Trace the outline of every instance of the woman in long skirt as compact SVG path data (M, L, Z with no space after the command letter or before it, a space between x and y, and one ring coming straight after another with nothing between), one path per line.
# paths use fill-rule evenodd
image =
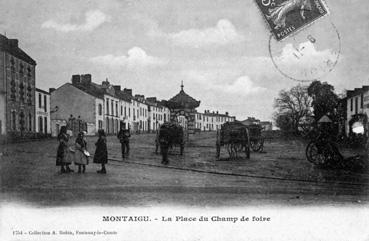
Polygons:
M56 166L61 166L61 173L66 173L73 172L73 171L69 166L71 163L68 146L69 136L67 133L67 129L66 126L62 126L60 130L60 132L58 136L59 145L57 151Z
M106 142L106 138L105 133L103 129L101 129L98 131L98 135L99 137L96 143L95 142L96 148L93 162L101 164L101 170L97 171L97 173L104 174L106 174L106 170L105 165L108 161L108 155Z
M87 143L84 137L84 133L82 132L80 132L77 137L75 143L75 159L74 161L75 163L78 167L78 173L81 173L81 166L82 168L82 173L85 173L86 167L87 164L88 166L88 158L85 153L87 152Z

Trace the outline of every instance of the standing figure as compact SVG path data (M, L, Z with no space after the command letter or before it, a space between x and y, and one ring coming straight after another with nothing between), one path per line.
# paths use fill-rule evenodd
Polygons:
M58 136L59 145L57 151L56 166L61 166L61 173L66 173L73 172L73 171L69 166L71 163L68 146L69 136L67 133L67 129L66 126L62 126L60 130L60 132Z
M129 144L129 138L131 137L130 130L128 129L124 129L122 125L121 128L117 136L120 141L121 144L122 158L125 158L125 155L129 156L129 149L130 151Z
M108 155L106 141L106 137L105 133L103 129L98 130L98 134L99 138L95 144L96 146L96 148L93 162L101 164L101 170L97 171L97 173L106 174L106 170L105 165L107 163L108 159Z
M84 133L82 132L80 132L77 137L75 143L75 163L78 167L78 173L81 173L81 166L82 168L82 172L85 173L86 167L87 164L88 166L89 160L87 154L88 154L87 149L87 144Z

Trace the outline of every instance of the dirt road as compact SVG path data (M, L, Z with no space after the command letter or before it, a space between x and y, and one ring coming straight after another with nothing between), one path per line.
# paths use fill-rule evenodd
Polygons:
M171 151L169 167L161 165L161 156L154 153L154 134L133 135L131 141L131 153L129 158L122 160L120 153L120 145L116 137L108 137L109 162L107 175L97 174L98 165L90 163L85 174L60 174L55 162L57 143L55 139L1 146L1 183L2 201L24 202L39 206L83 205L89 204L131 206L143 206L176 204L180 205L207 206L276 205L354 204L361 205L368 202L368 172L357 173L335 170L323 170L316 168L306 161L304 151L306 143L296 140L275 140L265 143L265 153L251 153L251 158L247 159L242 155L236 160L228 160L226 151L222 150L220 162L215 160L215 133L202 133L191 137L183 156L179 156L177 148ZM94 136L88 139L89 152L94 153Z

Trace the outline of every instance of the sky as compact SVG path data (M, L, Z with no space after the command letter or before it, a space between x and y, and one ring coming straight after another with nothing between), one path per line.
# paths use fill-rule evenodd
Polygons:
M365 85L369 85L369 10L369 1L359 0L326 0L330 15L317 20L303 31L322 30L314 32L320 44L310 46L307 41L295 46L288 40L280 42L270 41L270 30L253 0L106 0L102 1L84 0L0 0L0 32L10 38L17 38L21 48L36 60L36 86L41 89L56 88L71 80L73 74L92 74L93 82L100 83L107 78L113 84L121 85L125 88L132 88L134 94L142 94L147 97L155 96L159 99L169 99L179 92L183 80L185 92L201 102L199 112L208 109L223 113L227 111L241 120L251 116L264 120L272 120L274 111L273 104L280 90L290 88L300 83L281 74L273 64L269 50L269 45L281 65L285 64L286 72L296 68L286 55L293 47L304 47L308 58L304 60L307 66L321 59L334 59L333 53L337 54L337 46L340 45L338 62L330 72L318 78L333 85L338 93ZM339 35L326 34L332 30L333 23Z

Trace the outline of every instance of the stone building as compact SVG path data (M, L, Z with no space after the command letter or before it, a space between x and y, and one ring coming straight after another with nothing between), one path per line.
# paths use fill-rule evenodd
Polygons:
M0 135L15 138L21 137L22 138L30 137L34 135L36 130L35 125L35 75L36 61L34 60L18 46L18 39L9 39L5 36L0 34Z
M40 134L47 135L51 135L50 116L50 93L46 91L36 88L35 93L35 106L36 110L35 115L35 124L36 132Z

